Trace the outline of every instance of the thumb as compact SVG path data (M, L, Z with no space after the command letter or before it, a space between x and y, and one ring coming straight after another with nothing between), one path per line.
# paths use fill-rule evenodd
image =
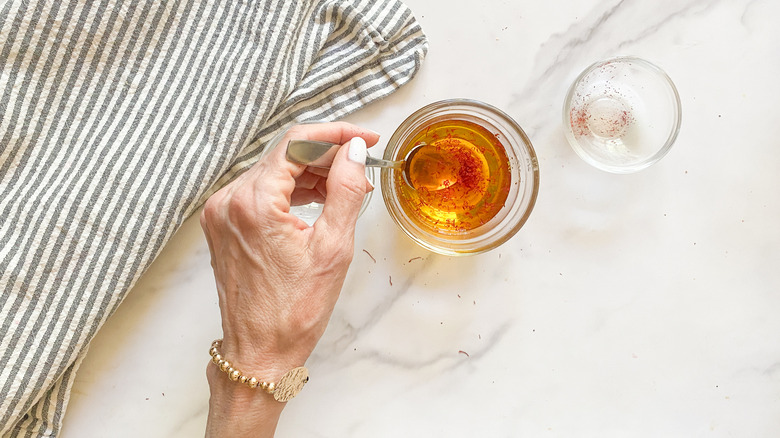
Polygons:
M338 236L345 237L354 233L355 224L359 214L362 203L367 192L370 188L365 175L366 143L362 137L354 137L345 145L338 152L331 167L326 183L327 194L322 213L314 225L315 233L323 231L333 237Z

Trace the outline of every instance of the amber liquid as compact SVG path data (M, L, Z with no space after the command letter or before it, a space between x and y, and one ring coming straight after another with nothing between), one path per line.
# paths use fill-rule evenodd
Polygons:
M438 185L441 189L411 188L397 172L394 176L394 182L401 206L407 215L420 226L443 234L460 234L474 229L488 222L503 208L512 182L508 160L504 147L496 136L478 124L462 120L449 120L435 123L423 128L402 147L397 156L403 157L417 144L424 142L435 149L434 160L421 156L410 167L411 181L441 178L440 184L431 184L432 188Z

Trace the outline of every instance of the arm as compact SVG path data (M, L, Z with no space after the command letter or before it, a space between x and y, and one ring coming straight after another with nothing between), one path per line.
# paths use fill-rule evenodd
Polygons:
M207 200L201 218L201 224L208 243L218 292L224 338L220 353L245 375L275 382L288 371L305 363L324 331L338 297L352 257L355 224L364 195L373 189L366 179L363 162L366 144L373 145L379 136L344 122L293 127L270 155ZM285 405L257 387L253 389L231 380L213 364L208 364L207 375L211 393L206 437L273 436L280 415ZM285 157L286 143L291 138L327 141L343 145L328 173L288 162ZM325 199L322 214L312 228L288 212L291 203Z

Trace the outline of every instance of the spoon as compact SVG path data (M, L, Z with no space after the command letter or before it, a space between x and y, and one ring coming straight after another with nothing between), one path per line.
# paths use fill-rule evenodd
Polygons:
M402 172L404 182L413 188L433 191L445 189L457 182L457 167L443 154L438 149L421 141L411 149L403 160L394 161L375 158L370 156L366 157L365 166L370 167L377 167L386 168ZM286 157L289 161L313 167L324 168L330 168L339 146L331 143L305 140L289 140Z

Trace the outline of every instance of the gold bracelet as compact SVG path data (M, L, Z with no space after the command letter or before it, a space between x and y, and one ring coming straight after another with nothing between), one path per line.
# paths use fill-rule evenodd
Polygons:
M213 342L209 351L211 357L211 361L222 371L227 374L230 380L239 382L253 388L259 387L268 393L273 395L275 400L281 402L285 402L295 397L309 380L308 371L306 367L298 367L291 370L284 375L277 384L271 382L261 381L254 377L247 376L237 369L219 353L218 349L222 347L222 339L218 339Z

